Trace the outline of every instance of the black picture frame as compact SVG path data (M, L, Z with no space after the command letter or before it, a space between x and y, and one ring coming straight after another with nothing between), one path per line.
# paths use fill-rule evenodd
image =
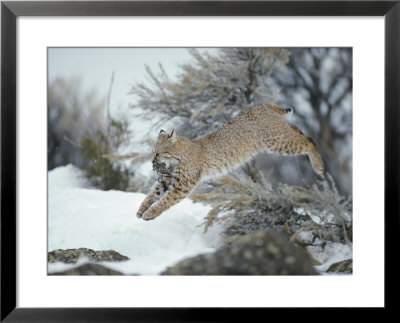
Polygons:
M20 16L384 16L385 24L385 201L385 308L389 309L396 305L390 298L389 289L398 285L398 274L390 275L393 259L399 254L395 250L397 243L389 243L390 239L397 236L399 229L399 164L400 64L400 1L381 1L98 1L66 2L48 1L44 2L26 1L5 1L1 3L1 322L82 322L91 321L108 322L147 321L233 321L239 320L238 311L242 310L221 308L215 309L162 308L118 308L16 308L17 293L16 288L16 202L16 161L16 53L16 19ZM251 315L263 315L262 309L251 309Z

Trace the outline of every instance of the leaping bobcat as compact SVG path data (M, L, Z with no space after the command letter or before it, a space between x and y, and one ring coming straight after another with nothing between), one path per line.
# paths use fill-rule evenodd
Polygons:
M312 139L305 136L297 126L288 124L284 118L291 110L271 104L264 104L242 112L225 125L210 133L192 140L176 135L174 130L169 134L161 130L154 148L153 169L159 174L159 182L142 203L137 213L137 217L147 220L153 219L181 200L198 184L206 177L219 174L223 171L234 168L248 161L260 152L270 152L282 154L307 154L314 170L318 174L323 174L323 162Z

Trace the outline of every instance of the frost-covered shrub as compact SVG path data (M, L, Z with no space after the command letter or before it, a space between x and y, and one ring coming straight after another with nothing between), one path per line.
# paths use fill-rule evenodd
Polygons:
M192 138L202 135L225 123L248 106L268 102L275 102L280 88L273 83L273 76L288 62L290 54L288 50L280 48L245 48L221 48L215 54L193 48L189 50L192 57L191 62L181 65L175 81L171 79L160 64L159 74L155 72L147 66L146 69L151 85L140 83L132 87L131 92L139 100L131 106L141 108L146 116L150 113L161 114L163 121L178 117L181 124L177 130L179 134Z
M293 205L297 213L306 215L309 219L303 223L302 231L311 231L316 235L332 241L342 241L346 243L351 243L352 237L352 201L350 197L343 197L339 192L333 179L328 172L325 177L317 181L310 189L310 196L308 200L292 201Z
M227 227L226 234L230 240L253 231L268 228L287 231L295 241L304 244L313 244L318 240L341 241L347 243L351 243L352 217L351 200L340 195L332 178L329 174L319 180L309 188L280 184L274 188L269 182L261 172L256 182L242 175L227 175L209 184L210 188L205 192L190 195L192 199L210 204L212 208L205 218L204 227L205 231L215 223L225 223Z

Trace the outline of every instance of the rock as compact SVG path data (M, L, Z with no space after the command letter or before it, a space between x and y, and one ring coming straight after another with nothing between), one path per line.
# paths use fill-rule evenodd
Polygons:
M52 273L49 275L124 275L124 274L115 270L111 269L99 264L91 263L87 263L82 265L65 271Z
M342 261L331 264L327 270L327 272L344 273L352 273L353 271L353 264L352 259L349 259Z
M210 254L201 255L183 260L174 266L168 268L161 275L316 275L312 262L306 250L302 247L297 246L290 242L286 234L269 230L265 230L249 234L242 237L228 245Z
M111 250L107 250L95 251L91 249L85 248L81 248L77 249L58 249L48 252L48 262L51 263L59 261L66 263L75 263L81 258L87 258L92 261L98 262L103 261L110 261L117 262L122 261L129 260L129 258L123 255L122 255L115 251Z

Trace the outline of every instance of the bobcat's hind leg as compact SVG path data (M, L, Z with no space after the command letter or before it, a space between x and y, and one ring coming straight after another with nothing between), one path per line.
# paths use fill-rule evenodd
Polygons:
M318 175L322 176L324 171L324 164L315 144L311 138L303 135L301 135L303 138L304 143L301 145L302 149L303 150L299 153L302 154L307 154L309 158L311 165L314 170Z
M153 203L161 197L164 192L164 183L160 183L156 185L156 186L146 197L139 208L138 212L137 213L137 218L141 218L144 212L150 208Z
M311 165L316 174L322 176L324 171L324 164L315 144L311 138L301 134L302 140L303 141L300 145L300 151L295 152L298 154L304 154L308 155Z
M281 137L278 145L272 145L272 151L278 153L286 155L296 155L303 154L308 155L309 159L314 170L318 175L323 175L324 167L322 159L313 140L309 137L305 136L302 132L298 127L294 125L289 125L292 130L292 134L283 139Z
M313 142L307 154L310 160L312 166L314 170L317 174L322 176L324 172L324 165L321 157L314 143Z
M305 152L308 156L311 164L314 170L318 175L322 176L324 171L324 165L321 157L314 142L311 137L306 136L300 131L301 136L306 143L305 144Z

